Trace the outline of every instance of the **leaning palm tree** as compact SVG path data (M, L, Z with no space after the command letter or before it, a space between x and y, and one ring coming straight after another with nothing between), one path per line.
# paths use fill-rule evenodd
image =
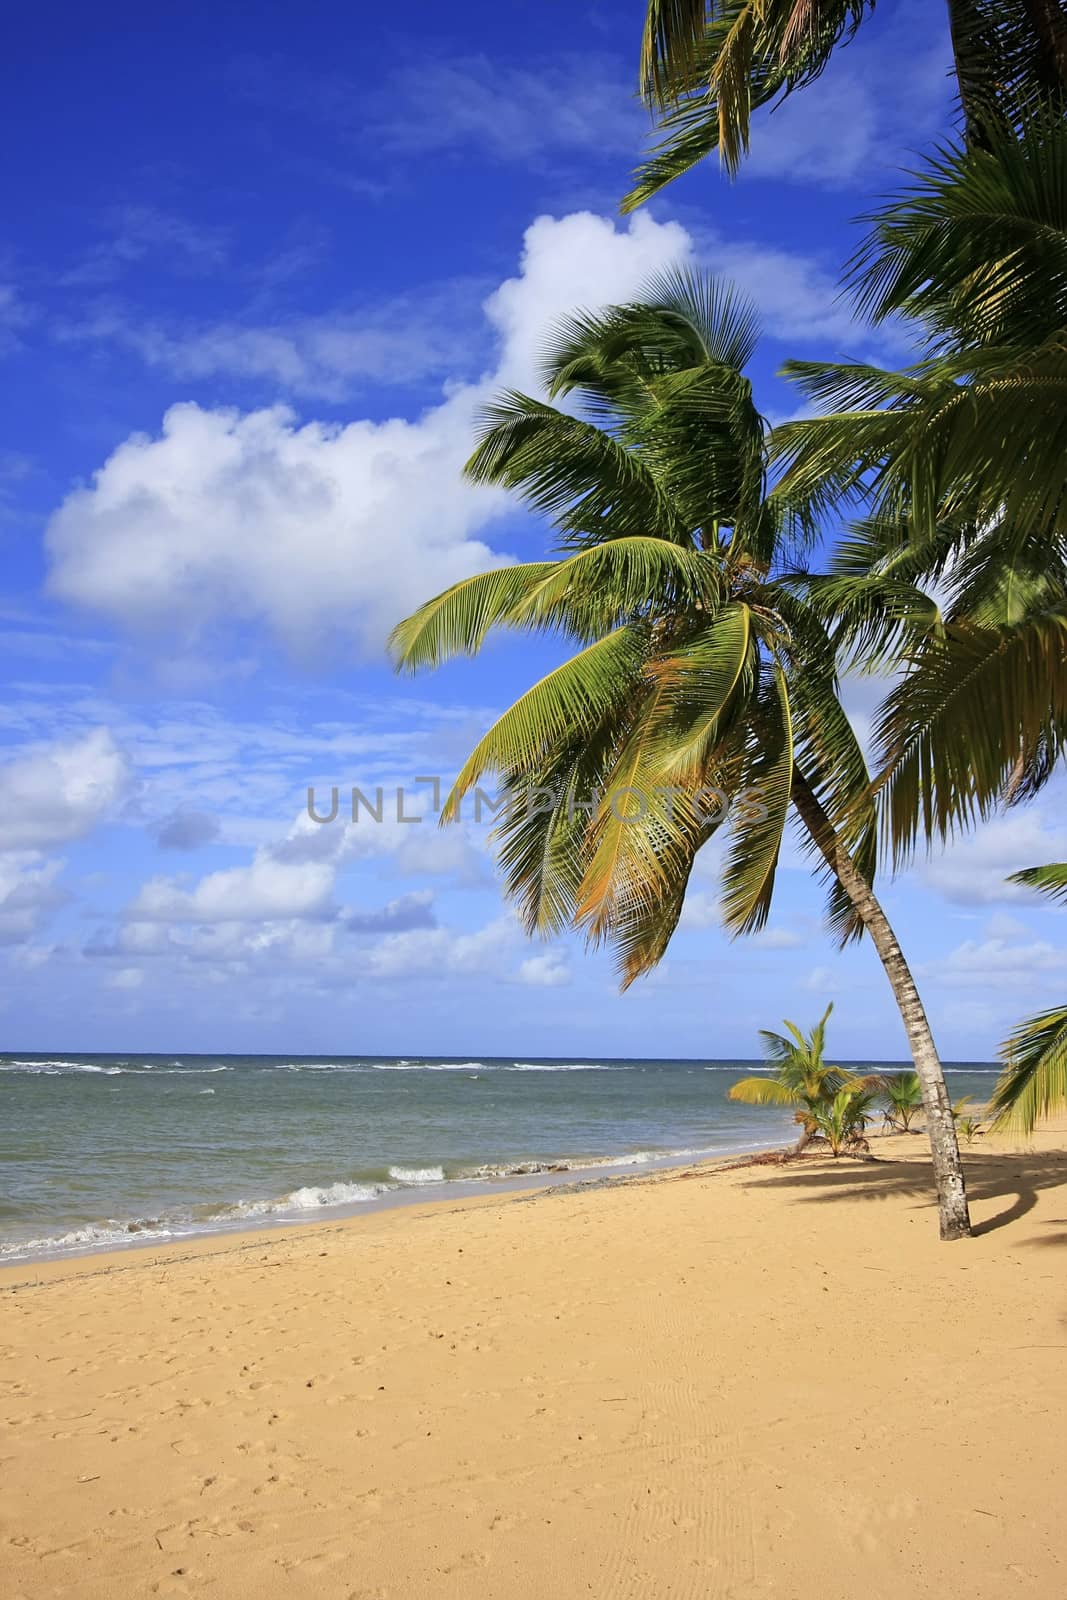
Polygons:
M1020 1024L1001 1049L1005 1064L990 1103L995 1129L1030 1134L1040 1119L1067 1107L1067 1007L1059 1007L1042 1013ZM1042 890L1054 898L1067 900L1067 862L1023 870L1013 875L1012 881Z
M808 1035L786 1018L784 1025L789 1033L785 1035L761 1029L765 1059L773 1069L773 1076L754 1075L738 1080L726 1091L730 1100L753 1106L767 1106L794 1109L794 1119L802 1129L793 1153L800 1154L819 1130L817 1112L847 1086L860 1083L851 1074L824 1061L826 1026L833 1008L832 1002Z
M904 670L886 702L878 729L887 821L900 858L921 838L947 835L1008 800L1023 800L1046 783L1067 745L1067 250L1067 126L1035 123L1022 140L998 135L984 151L946 150L921 173L913 186L876 214L869 240L853 263L852 282L860 306L879 320L902 314L925 349L922 362L900 373L852 364L789 363L787 370L827 413L783 426L774 439L786 490L815 514L853 504L864 514L834 556L831 575L808 594L835 618L836 638L866 661L894 662Z
M863 754L837 698L835 654L825 630L788 579L804 525L785 496L766 490L764 424L743 371L756 342L752 307L712 280L677 271L652 283L641 302L571 319L560 329L546 366L549 394L577 403L577 413L512 391L489 406L468 472L476 481L506 486L553 520L560 558L500 569L455 584L398 626L391 641L400 665L413 669L478 651L492 626L556 633L576 644L578 652L532 687L489 730L464 765L443 811L447 821L486 772L496 772L509 804L498 830L506 887L528 929L548 933L570 925L616 946L624 986L659 962L677 925L696 853L720 831L728 839L723 868L723 921L735 934L757 930L769 915L783 833L792 810L829 880L829 921L843 941L868 932L892 984L924 1091L944 1238L969 1233L966 1199L950 1104L930 1028L910 971L874 891L876 821Z
M642 46L640 90L665 136L638 172L635 187L622 204L631 210L715 151L728 171L736 172L748 150L752 111L783 98L819 78L839 46L849 41L874 9L874 0L649 0ZM1062 107L1067 86L1067 13L1062 0L948 0L950 48L967 143L979 147L996 127L1022 128L1044 106Z

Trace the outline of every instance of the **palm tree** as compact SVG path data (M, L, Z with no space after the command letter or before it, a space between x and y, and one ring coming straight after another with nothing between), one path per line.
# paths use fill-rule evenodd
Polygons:
M877 1090L861 1082L844 1085L831 1099L822 1101L815 1106L812 1119L815 1135L825 1140L833 1157L837 1158L844 1152L859 1154L869 1148L864 1136L877 1098Z
M1001 1048L1005 1064L990 1104L995 1129L1028 1134L1032 1132L1038 1120L1067 1106L1067 1006L1044 1012L1022 1023ZM1067 899L1067 862L1023 870L1013 875L1012 881L1042 890L1054 898Z
M1024 800L1048 781L1067 739L1067 296L1067 125L1035 124L1021 140L998 135L984 151L945 150L905 192L874 216L871 236L853 264L851 280L860 305L878 320L902 313L926 348L922 362L898 374L869 366L789 363L787 369L810 397L831 408L825 415L785 425L774 437L775 456L785 466L784 492L806 504L811 515L857 501L865 514L835 554L830 577L810 590L809 598L835 619L835 637L866 661L891 662L905 669L885 703L878 730L888 824L899 859L922 837L945 836L1008 800Z
M793 1153L799 1154L819 1131L816 1114L821 1105L830 1103L843 1088L858 1081L842 1069L827 1064L824 1057L826 1026L833 1009L832 1002L807 1036L788 1018L784 1024L789 1036L761 1029L765 1058L774 1069L774 1076L752 1076L738 1080L728 1089L728 1099L748 1105L792 1108L801 1132Z
M839 45L848 42L874 9L874 0L649 0L641 52L640 88L666 136L639 170L635 186L622 205L631 210L717 150L727 171L736 172L749 148L751 112L818 79ZM1067 84L1067 15L1062 0L947 0L953 65L968 144L980 147L997 126L1021 128L1044 105L1062 106Z
M560 633L581 648L505 711L469 756L444 807L447 821L486 771L496 772L511 803L498 830L506 887L531 932L573 926L617 949L624 986L659 962L676 927L696 853L721 829L729 839L723 867L725 925L735 933L756 931L768 917L783 834L791 808L828 875L830 924L844 941L868 932L892 985L924 1091L944 1238L970 1232L965 1192L949 1099L925 1011L897 940L871 886L875 866L876 820L864 757L836 696L836 656L824 628L789 580L789 563L805 527L786 496L766 490L766 429L743 371L756 342L752 307L714 281L678 271L651 283L642 302L569 319L560 329L546 367L550 397L581 402L580 414L511 391L490 406L467 472L477 481L509 487L555 523L560 558L484 573L453 586L398 626L391 641L400 665L413 669L479 650L491 626Z
M922 1088L915 1073L905 1072L894 1074L882 1074L877 1081L879 1091L886 1103L886 1116L890 1124L905 1133L909 1132L912 1119L922 1107Z

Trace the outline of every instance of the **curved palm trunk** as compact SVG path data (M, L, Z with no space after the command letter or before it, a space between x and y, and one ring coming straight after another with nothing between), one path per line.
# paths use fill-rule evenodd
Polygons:
M852 902L875 947L887 975L905 1027L916 1072L922 1088L937 1191L941 1239L950 1240L970 1236L971 1228L963 1173L954 1119L938 1053L919 993L892 928L876 896L851 859L813 790L799 771L794 769L791 798L810 836Z

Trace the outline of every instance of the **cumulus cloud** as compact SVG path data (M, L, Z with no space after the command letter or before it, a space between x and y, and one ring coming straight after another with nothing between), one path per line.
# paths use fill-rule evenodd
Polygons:
M33 854L13 852L0 855L0 945L20 944L32 938L52 914L69 897L56 881L62 869L62 862L56 860L41 862Z
M937 858L921 865L917 871L924 881L952 903L967 906L1034 900L1034 892L1006 881L1010 874L1025 867L1067 858L1067 831L1057 825L1048 805L1038 805L998 816L981 825L971 834L952 842Z
M128 765L109 731L99 728L74 741L38 745L22 752L0 767L0 794L4 795L0 823L0 850L44 849L86 835L114 809L130 781Z
M220 870L205 876L190 890L172 878L159 877L148 880L126 912L131 921L216 923L227 922L256 922L294 918L330 917L336 910L332 900L335 872L332 863L307 861L300 863L281 862L270 850L259 851L250 865Z
M464 933L444 928L391 933L367 952L363 970L370 976L378 978L401 978L421 976L476 975L489 976L500 973L502 960L516 945L520 936L513 918L504 915L478 931Z
M303 423L284 405L248 412L183 403L167 411L159 435L134 434L117 447L88 485L73 490L52 518L47 531L51 593L144 631L165 622L169 640L219 623L263 622L298 650L321 648L338 636L378 652L391 625L437 589L510 558L483 536L511 504L505 495L469 484L462 477L477 409L497 387L539 388L539 361L547 329L564 313L628 298L658 269L695 257L695 240L680 225L639 214L623 227L588 212L559 219L541 217L527 229L519 272L488 296L483 312L498 354L494 368L478 383L461 384L418 418ZM823 335L847 326L847 313L830 305L829 280L817 262L710 237L700 249L711 266L738 275L762 305L773 330Z
M160 438L132 437L116 450L88 488L75 491L52 520L47 537L53 565L50 588L57 596L101 610L138 629L167 622L190 635L217 619L262 619L303 650L325 642L337 629L352 630L365 645L380 648L388 628L423 597L497 561L487 545L471 537L495 496L469 488L444 496L440 486L455 481L469 440L469 417L458 401L446 402L428 422L361 422L342 427L315 422L300 426L285 407L243 415L181 403L167 412Z
M544 987L554 987L565 986L571 982L572 974L568 963L563 953L559 951L550 951L531 957L521 962L517 975L520 982L528 985Z
M934 978L941 986L1010 991L1029 990L1040 986L1042 975L1067 972L1067 949L1044 939L1014 940L1001 936L963 942L944 958L926 964L921 970L923 976Z

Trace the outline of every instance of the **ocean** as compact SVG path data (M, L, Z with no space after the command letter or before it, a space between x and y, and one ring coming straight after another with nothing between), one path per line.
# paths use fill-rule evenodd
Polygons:
M618 1171L695 1157L727 1156L789 1142L794 1132L790 1113L744 1107L726 1100L728 1086L760 1064L742 1061L411 1057L0 1054L0 1261L71 1254L352 1212L370 1206L490 1189L535 1173L560 1182L559 1171ZM947 1066L953 1097L988 1098L997 1070L985 1062ZM905 1070L906 1063L842 1063L856 1070Z

